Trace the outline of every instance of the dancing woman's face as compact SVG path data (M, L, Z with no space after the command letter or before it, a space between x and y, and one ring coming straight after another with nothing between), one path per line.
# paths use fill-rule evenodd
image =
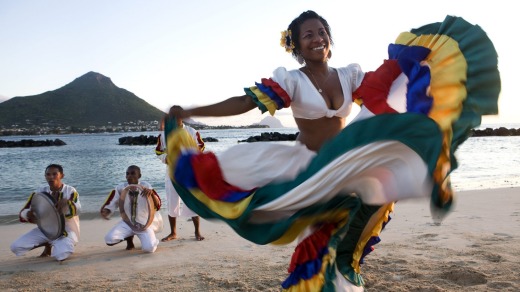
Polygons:
M317 19L308 19L301 24L300 30L300 34L298 38L300 46L300 52L304 59L308 62L322 62L327 60L329 54L330 48L330 38L325 28L321 22Z

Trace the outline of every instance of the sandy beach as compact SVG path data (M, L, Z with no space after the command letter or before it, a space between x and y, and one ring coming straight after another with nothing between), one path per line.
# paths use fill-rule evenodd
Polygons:
M22 257L16 257L8 247L15 239L36 225L17 223L0 225L0 291L60 291L64 290L91 291L280 291L295 244L283 246L266 245L262 246L251 243L239 237L228 226L218 222L201 220L202 233L207 238L199 243L195 240L192 223L183 218L178 221L178 239L160 244L155 254L148 254L141 252L139 240L135 238L137 250L125 251L125 243L110 247L104 244L103 236L120 218L106 221L92 215L90 220L81 217L81 238L74 254L64 262L58 263L52 258L39 258L42 248L34 250ZM434 224L430 216L429 203L423 200L397 202L391 221L381 235L382 241L366 259L362 269L366 282L366 291L520 291L520 188L499 189L459 192L453 212L439 225ZM170 231L167 223L158 238L164 237Z

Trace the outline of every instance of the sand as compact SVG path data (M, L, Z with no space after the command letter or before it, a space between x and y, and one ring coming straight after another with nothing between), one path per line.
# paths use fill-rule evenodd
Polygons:
M52 258L39 258L42 248L34 250L22 257L16 257L9 249L9 245L19 236L35 226L20 223L0 225L0 291L59 291L63 290L88 291L280 291L295 243L286 246L258 245L248 242L237 235L227 226L218 222L201 220L201 226L205 241L195 241L193 223L183 218L178 221L178 239L160 244L156 252L152 254L142 253L139 240L135 238L137 250L125 251L125 242L111 247L104 245L103 236L116 222L117 218L106 221L95 216L90 219L81 219L81 238L74 254L64 262L58 263ZM439 225L434 224L430 215L428 202L423 200L398 202L391 220L382 234L382 241L366 259L362 269L366 282L365 291L520 291L520 188L508 188L462 192L458 193L454 211ZM168 233L169 227L166 223L165 229L157 235L160 239Z

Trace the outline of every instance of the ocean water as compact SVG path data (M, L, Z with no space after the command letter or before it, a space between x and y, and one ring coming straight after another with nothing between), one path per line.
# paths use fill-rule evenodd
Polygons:
M64 182L77 188L84 213L96 213L111 190L118 184L125 181L125 172L127 167L132 164L140 166L142 171L142 179L152 184L164 201L164 187L166 168L155 155L155 145L141 146L124 146L118 144L118 139L125 136L156 135L160 132L133 132L131 133L87 134L37 136L18 136L0 137L0 140L16 141L24 139L44 140L57 138L63 140L68 145L57 147L16 148L0 148L0 219L0 223L13 221L32 191L38 186L46 183L44 177L44 168L51 163L58 163L64 166ZM520 136L514 137L476 137L468 139L458 150L456 154L460 167L452 173L452 185L456 191L520 186ZM217 138L220 142L206 142L206 149L217 153L226 149L251 136L266 132L297 133L297 128L280 128L278 129L251 129L205 130L201 131L201 136ZM290 144L295 142L269 142Z

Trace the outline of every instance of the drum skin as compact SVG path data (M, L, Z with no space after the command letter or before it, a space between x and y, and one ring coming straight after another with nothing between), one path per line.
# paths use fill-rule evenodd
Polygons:
M48 193L44 192L34 193L31 203L31 209L37 219L36 222L39 228L50 240L54 240L58 238L64 234L65 228L65 220L64 215L59 213L55 206L57 201Z

